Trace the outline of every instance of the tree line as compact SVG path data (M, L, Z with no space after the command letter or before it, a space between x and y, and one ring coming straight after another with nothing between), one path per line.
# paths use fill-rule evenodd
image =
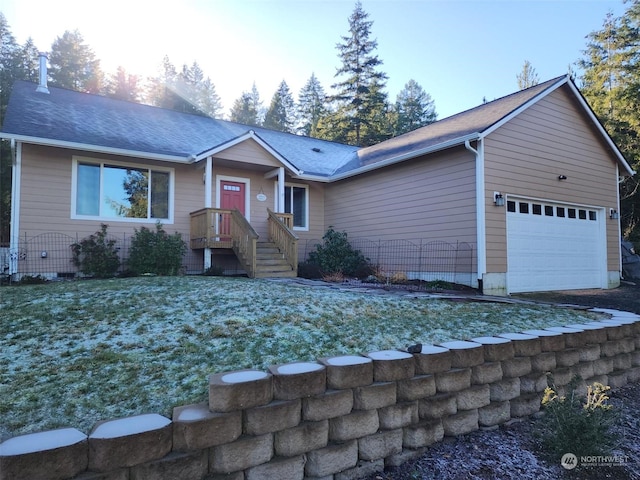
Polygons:
M377 41L372 38L372 22L358 0L348 20L348 31L336 46L339 62L331 92L327 93L313 72L299 93L296 101L284 78L266 107L255 85L235 99L226 118L213 82L196 62L177 68L166 55L156 76L144 79L119 67L114 74L101 71L99 60L78 31L66 31L52 43L49 55L49 80L52 85L211 117L359 146L368 146L437 121L434 99L414 80L410 79L392 103L385 90L388 76L382 69L383 62L376 53ZM575 62L581 73L571 72L579 89L633 168L637 170L640 162L637 140L640 135L640 27L640 0L632 0L624 14L616 19L610 12L604 20L602 29L589 33L583 57ZM4 116L11 88L15 80L38 81L38 51L30 38L23 44L17 43L3 14L0 11L0 121ZM623 236L640 243L640 185L634 177L620 184ZM0 151L0 243L8 241L10 210L11 163L7 145L3 140ZM528 60L516 78L519 89L538 84L538 77Z
M370 145L435 121L437 117L433 100L415 80L409 80L392 105L384 91L387 74L380 70L382 62L375 53L378 42L370 38L372 23L358 1L349 20L349 31L338 46L341 64L336 73L337 82L330 87L336 92L329 96L313 73L300 91L296 101L285 80L280 83L266 108L254 83L252 90L241 94L232 105L227 118L235 122L361 146ZM223 119L222 105L213 81L205 73L197 62L177 68L166 55L163 59L157 75L144 79L127 71L121 66L113 73L105 73L100 66L100 61L78 31L65 31L54 40L50 48L48 77L51 85L64 88L191 113ZM4 76L3 92L8 92L15 79L38 80L38 53L30 38L24 45L18 45L12 35L5 18L0 12L0 31L2 35L2 67L11 73Z

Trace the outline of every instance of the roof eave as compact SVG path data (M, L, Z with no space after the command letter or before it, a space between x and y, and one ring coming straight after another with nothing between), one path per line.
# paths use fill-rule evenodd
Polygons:
M331 176L325 181L332 182L342 180L354 176L374 170L395 164L421 156L433 153L460 145L462 145L467 141L477 140L481 137L477 131L451 140L400 155L395 156L382 161L363 166L353 170L336 175Z
M157 153L108 147L59 140L55 140L37 137L13 134L4 132L0 132L0 138L31 144L87 151L98 153L114 154L123 156L181 163L191 163L193 157L189 156L182 156L162 154Z

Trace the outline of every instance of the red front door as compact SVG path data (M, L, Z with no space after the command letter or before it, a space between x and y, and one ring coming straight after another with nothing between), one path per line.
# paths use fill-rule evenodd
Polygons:
M245 212L245 185L244 183L229 181L220 181L221 195L221 203L220 208L233 210L237 208L244 216Z
M220 183L220 208L229 210L238 209L242 215L245 215L245 183L239 182L222 180ZM219 234L230 234L230 216L226 214L221 214L219 221ZM223 240L229 240L228 238L220 239Z

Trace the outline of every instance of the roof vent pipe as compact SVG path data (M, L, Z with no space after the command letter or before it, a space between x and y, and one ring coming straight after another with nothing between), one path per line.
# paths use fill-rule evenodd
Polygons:
M37 92L49 94L50 93L48 88L47 81L47 62L48 58L46 52L39 52L39 84L36 90Z

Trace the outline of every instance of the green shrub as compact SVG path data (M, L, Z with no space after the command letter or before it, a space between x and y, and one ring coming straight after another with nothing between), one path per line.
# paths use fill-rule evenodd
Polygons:
M72 260L75 266L78 267L83 274L100 278L104 278L113 277L120 266L120 262L116 246L116 240L112 239L107 239L107 231L108 225L102 223L100 230L77 243L71 244L72 254Z
M353 249L348 240L346 232L337 232L330 226L323 237L323 244L316 244L316 250L309 253L308 263L316 265L323 275L341 273L347 276L354 276L358 273L369 272L368 261L360 251Z
M179 233L169 235L162 227L162 223L157 223L155 231L141 226L140 231L136 229L131 241L128 262L128 270L138 275L146 274L167 275L177 275L180 271L183 257L187 249L186 244Z
M555 460L559 460L565 453L572 453L578 457L588 456L609 455L616 442L616 435L612 432L611 428L615 421L615 413L610 405L606 403L609 398L606 394L610 388L597 382L587 387L587 395L584 399L575 392L580 378L575 376L567 387L567 396L558 396L555 387L546 387L542 403L546 413L541 431L542 445L546 452L552 456Z

